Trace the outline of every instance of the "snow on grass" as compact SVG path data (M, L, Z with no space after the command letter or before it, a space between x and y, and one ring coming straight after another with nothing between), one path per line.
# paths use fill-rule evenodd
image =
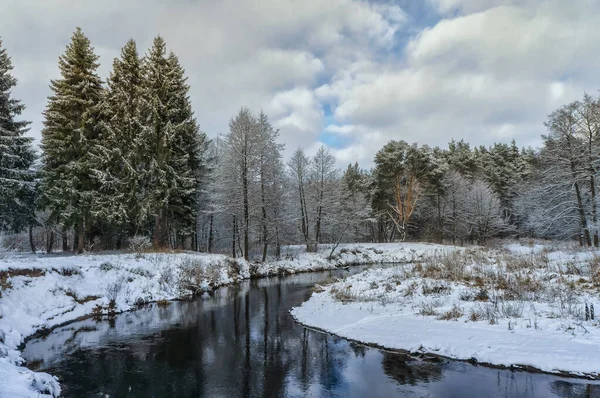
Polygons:
M592 319L592 304L600 311L600 258L595 251L558 251L549 246L528 250L511 245L505 250L471 249L444 254L429 262L420 262L387 269L371 269L324 287L301 306L293 309L292 314L299 322L346 338L394 349L435 353L442 356L504 366L519 366L554 373L566 373L597 378L600 359L600 312Z
M324 270L349 265L423 261L448 249L444 246L424 244L354 244L339 246L330 259L330 248L324 246L316 253L305 253L301 247L288 247L282 260L263 263L254 263L221 255L189 253L95 254L77 256L67 255L29 255L5 253L0 259L0 397L56 397L61 393L58 381L51 375L33 372L24 367L19 349L27 336L93 314L111 314L131 310L149 302L180 299L204 292L248 278L291 273Z

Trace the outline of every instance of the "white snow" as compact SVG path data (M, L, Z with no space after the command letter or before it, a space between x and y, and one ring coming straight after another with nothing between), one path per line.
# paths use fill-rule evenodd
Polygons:
M95 311L103 313L128 311L136 308L138 304L154 301L177 299L252 277L321 270L356 264L424 261L437 253L449 249L445 245L408 244L359 244L339 245L332 259L327 259L330 249L324 245L318 253L304 253L301 247L287 247L282 260L263 263L251 263L221 255L189 253L133 254L92 254L76 256L62 255L36 255L2 254L0 258L0 281L2 288L0 302L0 397L57 397L60 393L59 383L53 376L28 370L23 365L19 349L25 338L41 330L58 326L88 315Z
M370 269L325 287L300 306L291 310L292 315L299 322L349 339L393 349L434 353L441 356L496 365L530 367L552 373L566 373L598 378L600 358L600 323L596 320L585 320L585 303L595 304L600 312L599 284L600 270L597 252L584 250L579 252L555 251L550 247L520 247L511 244L506 251L475 250L469 258L462 258L462 266L444 258L436 259L430 264L408 264L386 269Z

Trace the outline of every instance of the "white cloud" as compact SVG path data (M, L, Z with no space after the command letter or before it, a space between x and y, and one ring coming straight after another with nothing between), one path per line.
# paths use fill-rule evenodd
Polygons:
M359 156L358 160L366 164L372 159L373 151L366 150L374 140L364 132L376 132L381 142L396 139L443 146L451 139L464 139L474 144L490 144L495 141L508 141L515 137L520 145L539 144L546 115L563 103L579 98L584 91L597 92L597 70L600 63L600 43L595 38L595 26L600 25L600 13L594 3L584 1L575 5L557 1L483 1L453 0L436 2L440 12L448 13L438 23L419 32L410 39L401 58L382 63L366 64L338 73L332 81L318 90L322 97L334 104L338 131L354 137L349 146L340 152L340 156ZM362 129L343 129L343 122Z
M319 0L213 1L141 1L93 0L85 2L30 0L8 0L8 4L3 4L3 37L22 83L15 92L29 106L25 116L34 121L32 135L40 138L41 116L49 91L49 79L58 77L57 61L76 26L81 26L101 57L101 76L107 77L114 56L118 55L121 46L131 37L136 39L141 53L145 53L156 33L164 36L169 48L179 56L189 78L192 102L201 127L211 135L226 131L228 121L242 105L256 109L280 106L286 109L271 117L293 145L314 141L323 128L322 109L313 93L317 83L349 63L390 47L396 30L404 21L402 10L392 5L372 5L365 1L335 0L324 2Z
M267 112L290 151L301 145L311 151L321 145L322 133L336 136L343 145L333 149L341 166L356 161L367 167L376 151L391 138L443 146L453 138L484 144L516 138L520 145L538 144L545 116L560 104L579 98L583 92L597 92L600 49L595 30L600 23L600 11L595 0L568 2L556 0L428 0L439 20L426 28L418 15L409 15L394 2L347 0L296 0L146 1L91 0L86 2L30 0L8 0L3 6L3 38L21 83L15 92L29 106L25 117L34 121L32 134L38 138L50 79L58 76L57 60L76 25L82 27L101 56L101 74L105 77L121 46L131 37L137 40L141 53L145 52L156 34L163 35L184 66L192 88L191 98L200 126L212 136L226 131L228 121L243 105ZM332 110L333 121L326 112Z

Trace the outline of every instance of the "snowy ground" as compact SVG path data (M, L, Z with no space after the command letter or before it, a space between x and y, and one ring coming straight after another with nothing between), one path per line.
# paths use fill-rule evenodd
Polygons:
M56 397L61 393L58 381L50 375L31 371L23 366L19 349L27 336L93 314L106 314L128 311L148 302L183 298L252 277L322 270L349 265L425 261L451 248L445 246L422 244L354 244L340 245L332 259L327 259L330 250L325 246L317 253L303 253L300 247L289 247L284 251L285 259L264 263L249 263L242 260L234 260L226 256L191 253L129 254L94 254L78 256L0 254L0 397Z
M556 245L540 244L522 245L515 243L496 250L479 248L443 254L430 262L419 262L386 269L371 269L324 287L301 306L292 310L292 315L301 323L361 342L413 352L428 352L447 357L496 365L533 368L552 373L561 373L598 378L600 358L600 323L592 318L592 304L600 316L600 257L596 251L574 250Z

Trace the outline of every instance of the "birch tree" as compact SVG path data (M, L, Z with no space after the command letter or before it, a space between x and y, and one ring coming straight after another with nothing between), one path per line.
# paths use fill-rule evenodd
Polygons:
M577 135L578 119L577 121L578 104L575 102L564 106L550 114L545 124L549 132L547 136L543 136L545 148L543 152L543 160L546 167L545 172L549 178L559 178L569 182L575 196L582 242L589 247L592 243L582 189L582 184L587 174L585 160L582 151L582 144Z
M309 169L309 183L313 206L314 228L314 239L311 246L311 250L316 251L318 244L322 242L323 225L327 216L331 215L334 205L336 199L338 178L339 176L338 171L335 167L335 158L327 148L321 146L311 161Z
M300 229L307 251L311 251L311 240L309 228L309 216L308 211L306 189L307 189L310 160L305 154L303 148L298 148L293 154L287 163L290 174L290 177L293 182L294 188L296 192L297 204L299 211Z

